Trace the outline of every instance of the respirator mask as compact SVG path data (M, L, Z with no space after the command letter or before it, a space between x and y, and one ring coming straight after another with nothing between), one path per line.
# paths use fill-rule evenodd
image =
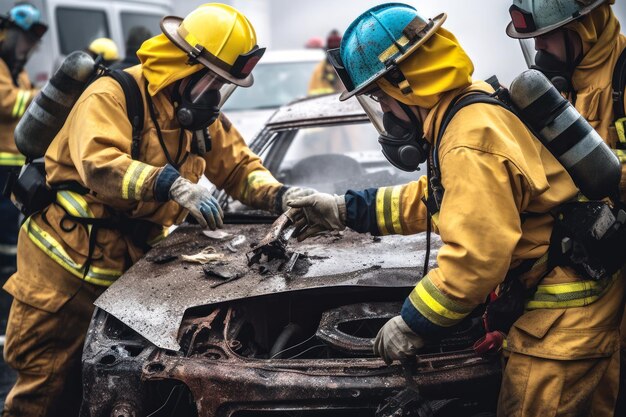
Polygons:
M178 104L176 111L176 117L182 128L194 132L195 138L194 145L196 153L203 155L210 150L210 137L207 128L216 121L219 116L221 107L237 86L228 82L206 68L180 81L178 86L175 90L179 95L175 100Z
M359 95L357 99L363 108L379 134L379 142L382 148L382 153L391 164L400 170L411 172L419 170L419 165L426 161L430 147L429 143L424 139L422 124L410 107L400 102L396 102L409 120L404 120L391 111L383 111L381 107L381 100L394 100L390 98L384 98L381 89L376 91Z

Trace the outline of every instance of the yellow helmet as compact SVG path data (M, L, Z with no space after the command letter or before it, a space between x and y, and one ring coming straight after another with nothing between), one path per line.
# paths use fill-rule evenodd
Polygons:
M108 38L102 37L104 38L98 38L91 42L88 48L89 51L97 55L101 55L105 61L114 61L119 60L119 54L118 49L114 41Z
M252 70L265 51L265 48L259 48L256 43L256 32L246 17L231 6L215 3L208 3L197 8L184 18L169 16L162 19L161 24L162 31L172 43L187 54L190 64L200 63L224 79L239 86L247 87L253 84Z

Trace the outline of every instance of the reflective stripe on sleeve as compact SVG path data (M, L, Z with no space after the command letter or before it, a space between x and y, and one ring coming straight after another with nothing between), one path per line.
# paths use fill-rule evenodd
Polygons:
M443 327L449 327L455 325L468 315L473 309L473 307L461 304L451 299L434 285L427 275L417 285L408 298L414 308L423 316L435 325Z
M69 272L78 278L83 280L84 268L73 260L58 241L29 218L28 218L22 226L26 230L28 235L32 242L52 259ZM109 286L121 275L123 271L96 267L92 265L84 278L86 282L101 286Z
M28 101L30 98L31 94L30 90L23 90L19 89L17 94L17 98L12 111L12 117L17 118L21 117L24 113L26 109Z
M403 231L400 219L401 215L401 205L400 198L403 186L397 186L393 187L382 187L378 189L376 196L376 213L377 223L379 230L382 235L395 234L402 234Z
M0 152L0 166L20 166L24 165L26 159L23 155L15 153L5 152Z
M132 199L137 200L141 199L141 191L147 176L153 168L152 166L138 161L132 161L123 177L121 194L123 199Z

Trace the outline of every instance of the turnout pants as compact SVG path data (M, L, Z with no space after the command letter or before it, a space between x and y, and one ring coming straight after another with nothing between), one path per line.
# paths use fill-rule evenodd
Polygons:
M623 277L614 282L604 296L589 305L564 309L540 309L527 312L515 322L507 337L506 361L498 407L498 417L588 417L612 417L617 396L620 364L619 339L619 327L623 310L624 281Z
M77 416L82 398L81 361L82 348L93 310L93 302L105 288L86 283L68 272L33 244L25 232L21 229L18 242L17 273L12 276L3 288L14 297L9 316L4 351L5 361L18 372L17 382L7 396L2 416L38 417L49 416Z

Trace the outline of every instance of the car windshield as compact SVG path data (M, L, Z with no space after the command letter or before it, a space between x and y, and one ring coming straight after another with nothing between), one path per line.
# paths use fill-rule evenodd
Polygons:
M282 182L288 185L311 187L323 192L343 194L349 189L376 188L404 183L418 178L420 173L409 173L396 169L383 157L378 140L378 133L370 123L361 123L299 129L293 135L282 135L276 140L287 140L287 146L283 157L278 150L273 155L269 151L267 157L281 159L274 175ZM275 149L283 148L274 144Z
M357 190L402 184L416 180L425 173L425 163L420 167L421 171L408 173L395 168L385 159L378 143L378 133L369 122L285 130L273 133L270 142L260 154L264 164L281 183L292 186L310 187L322 192L339 194L343 194L349 189ZM229 198L228 211L242 214L250 209ZM223 190L221 196L226 197Z
M275 63L259 64L254 70L254 85L248 88L237 88L232 95L224 105L222 110L248 110L276 108L293 100L307 95L308 84L312 73L318 62L314 61L305 61L307 62Z

